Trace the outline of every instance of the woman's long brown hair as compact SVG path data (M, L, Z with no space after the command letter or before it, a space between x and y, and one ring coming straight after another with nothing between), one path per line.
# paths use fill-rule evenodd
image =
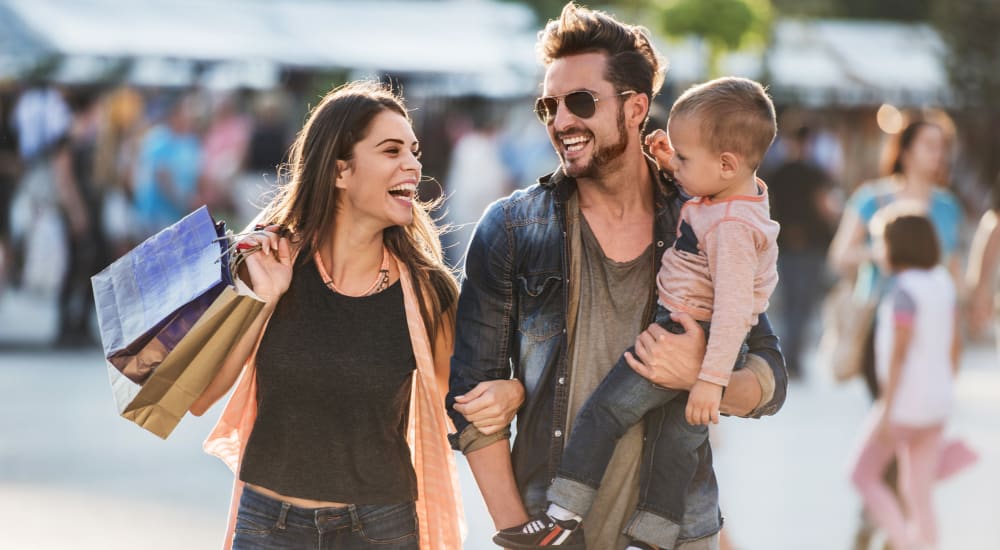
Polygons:
M275 196L265 208L263 219L269 223L281 225L299 247L298 264L308 261L325 237L331 234L335 225L337 199L339 192L334 183L338 175L337 160L352 161L354 146L365 137L375 116L384 111L396 112L412 123L401 98L385 85L375 81L356 81L331 90L312 111L290 149L289 160L282 170L282 183ZM441 327L453 325L459 287L454 276L445 264L440 239L440 231L429 213L438 203L414 201L412 223L406 226L392 226L383 232L384 246L406 265L411 274L423 318L432 347Z

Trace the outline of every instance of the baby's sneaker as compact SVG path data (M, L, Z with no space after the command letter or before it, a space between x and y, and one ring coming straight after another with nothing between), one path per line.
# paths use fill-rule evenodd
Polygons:
M528 550L554 547L569 550L585 550L582 523L576 520L556 520L542 511L523 524L499 531L493 538L494 543L505 548L521 550Z

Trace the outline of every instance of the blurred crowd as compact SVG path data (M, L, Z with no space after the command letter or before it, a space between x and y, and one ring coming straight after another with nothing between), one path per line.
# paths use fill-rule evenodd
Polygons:
M13 285L38 293L59 294L60 311L59 344L74 345L91 341L89 277L150 235L203 204L235 230L241 229L267 200L281 176L280 165L310 102L305 87L262 90L158 89L127 86L57 86L37 81L0 86L0 285ZM878 129L871 113L841 113L787 109L782 112L779 135L759 171L771 189L773 217L783 225L779 239L781 281L771 314L779 322L790 375L800 376L806 356L817 341L819 303L839 278L854 279L857 266L828 251L846 210L851 219L851 194L877 179L881 186L905 185L906 178L878 180L893 173L885 164L900 140ZM458 268L475 223L489 203L553 169L557 162L542 126L533 119L528 100L472 97L416 97L409 98L424 151L424 183L419 191L424 199L445 198L438 214L452 229L444 236L449 261ZM956 148L952 123L940 112L933 112L933 122L941 131L940 151L931 153L941 169L934 177L935 188L948 195ZM949 194L957 206L948 262L957 282L969 230L961 199ZM653 113L650 128L663 126L657 115L669 107L670 93L666 93Z
M78 319L59 330L68 343L80 337L88 277L139 242L202 204L237 231L252 219L280 178L279 169L296 127L309 108L309 94L284 89L260 90L153 89L129 87L63 87L28 82L0 89L0 282L39 292L59 292L68 318ZM792 375L800 374L820 301L839 276L855 277L827 253L851 193L892 170L884 166L893 148L893 136L848 126L874 126L874 120L862 122L838 113L783 111L779 136L760 169L772 192L773 217L781 223L781 283L773 315L783 326L783 342ZM446 198L439 214L452 228L445 238L449 260L458 267L475 222L490 202L552 170L557 162L542 126L533 119L526 100L416 97L413 114L425 152L423 199ZM955 154L954 130L947 118L936 112L935 124L943 130L936 187L948 193ZM968 241L967 201L954 196L959 211L954 238ZM956 276L965 251L956 241L950 267ZM655 109L650 129L659 125Z
M87 322L91 315L89 277L146 237L177 220L203 203L221 218L237 225L253 216L253 204L275 183L274 173L291 139L288 97L279 92L256 93L140 90L129 87L102 89L90 87L62 88L31 82L18 89L5 89L0 97L0 214L3 231L0 249L4 280L40 292L58 289L60 306L59 344L68 345L86 343L90 333Z
M55 344L68 347L93 344L90 277L144 239L205 204L214 217L239 232L267 202L282 175L281 164L311 101L308 93L292 87L263 90L158 89L127 86L59 86L40 81L0 85L0 293L8 285L41 295L58 294L60 322ZM451 264L458 265L475 223L488 203L555 167L555 158L543 129L528 110L519 114L511 102L474 97L426 98L416 95L410 103L423 142L425 179L419 191L425 200L445 198L437 215L452 228L445 240Z

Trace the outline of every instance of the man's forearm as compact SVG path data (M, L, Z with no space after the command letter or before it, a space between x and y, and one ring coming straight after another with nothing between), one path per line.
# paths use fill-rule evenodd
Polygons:
M731 376L720 405L720 411L725 414L736 416L747 416L761 404L764 392L756 375L749 369L741 369L733 372Z
M507 528L523 523L529 519L518 491L512 467L509 443L506 438L465 455L491 516L497 529Z

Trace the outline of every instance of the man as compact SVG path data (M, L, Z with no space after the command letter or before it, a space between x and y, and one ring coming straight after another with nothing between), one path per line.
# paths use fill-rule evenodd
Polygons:
M518 525L546 506L545 490L555 473L576 412L628 345L636 343L635 370L660 386L688 391L696 379L705 347L705 335L691 317L677 315L687 332L680 336L651 324L655 303L653 278L665 249L672 243L680 206L678 190L643 154L641 136L651 100L662 83L661 63L644 28L624 25L606 14L570 5L540 34L540 50L547 69L538 110L561 161L560 169L533 186L491 205L480 221L467 254L466 273L458 308L456 340L447 405L458 430L452 441L466 455L497 529ZM588 548L617 549L625 547L638 494L643 428L636 425L619 442L589 516L585 519ZM781 355L765 315L749 335L746 369L734 372L721 404L724 413L755 417L776 412L784 401L786 378ZM700 464L688 495L677 548L687 550L717 548L721 517L708 442L699 449ZM523 382L526 398L518 413L517 438L510 452L508 426L496 424L497 410L510 406L509 377ZM678 399L671 406L685 407L685 400Z
M828 174L809 157L811 132L808 126L798 126L786 140L786 156L784 162L767 178L772 216L781 226L778 242L780 253L778 262L779 280L778 291L782 296L782 346L789 375L794 378L802 375L807 333L814 309L825 291L823 283L826 266L826 253L839 217L831 197L833 183Z
M143 225L142 230L147 236L155 233L177 221L195 207L198 188L198 179L202 156L202 146L195 132L194 99L191 95L175 99L170 106L166 121L152 128L143 138L135 169L135 201L138 217Z

